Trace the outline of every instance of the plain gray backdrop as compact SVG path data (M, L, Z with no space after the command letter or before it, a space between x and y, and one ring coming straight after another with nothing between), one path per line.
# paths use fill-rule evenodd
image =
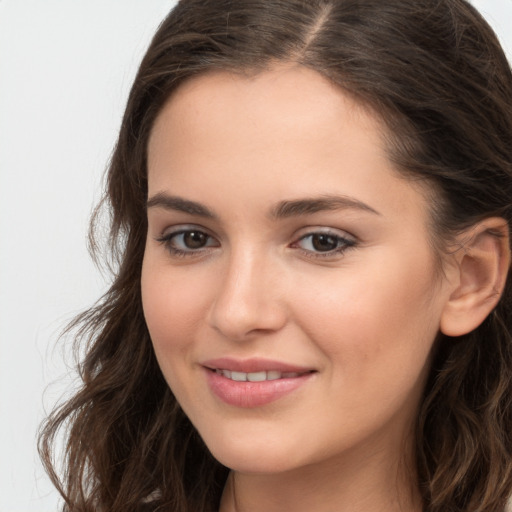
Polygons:
M57 496L39 464L35 446L38 424L56 399L73 389L73 369L64 363L70 360L70 352L64 343L57 344L58 335L73 316L93 303L106 287L105 279L92 264L87 251L86 239L89 214L100 195L102 176L117 133L125 101L139 61L156 27L175 2L169 0L0 0L0 411L0 512L52 512L57 510ZM512 0L475 0L474 4L481 10L499 34L510 58L512 54Z

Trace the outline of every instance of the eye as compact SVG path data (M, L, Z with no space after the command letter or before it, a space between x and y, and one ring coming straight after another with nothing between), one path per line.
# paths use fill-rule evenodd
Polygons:
M183 247L190 250L199 249L207 246L210 237L206 233L199 231L187 231L173 236L174 243Z
M303 236L296 242L291 245L315 256L330 256L341 253L350 248L356 245L356 240L341 235L330 232L315 232L313 233L309 233Z
M218 247L219 245L217 240L205 232L194 228L186 229L181 229L170 232L156 239L163 244L172 255L179 256L194 255L212 247Z

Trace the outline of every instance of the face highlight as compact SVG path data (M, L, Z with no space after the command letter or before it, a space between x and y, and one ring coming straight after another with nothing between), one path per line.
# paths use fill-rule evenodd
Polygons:
M429 357L448 293L436 270L436 259L429 243L429 211L424 195L397 174L385 154L380 121L317 73L300 67L280 67L249 78L220 72L196 78L182 85L165 105L154 126L148 152L148 234L142 274L142 295L145 316L160 367L176 398L217 460L238 472L256 473L288 471L325 463L396 457L412 427L428 369Z

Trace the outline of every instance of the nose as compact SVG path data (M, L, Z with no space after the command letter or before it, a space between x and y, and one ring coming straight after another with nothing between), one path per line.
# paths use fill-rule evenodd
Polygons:
M257 335L264 335L278 331L285 325L287 318L286 310L280 291L282 287L282 275L279 271L278 266L267 258L250 251L241 251L237 254L232 254L223 264L222 272L219 273L218 284L209 312L208 324L227 338L236 341L242 341Z

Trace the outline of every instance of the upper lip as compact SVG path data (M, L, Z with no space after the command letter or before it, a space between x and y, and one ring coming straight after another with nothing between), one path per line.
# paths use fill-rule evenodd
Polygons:
M217 370L217 369L248 373L267 371L277 371L285 373L305 373L313 371L313 368L301 366L275 360L261 358L239 359L228 357L220 357L222 358L211 359L201 363L203 366L212 370Z

